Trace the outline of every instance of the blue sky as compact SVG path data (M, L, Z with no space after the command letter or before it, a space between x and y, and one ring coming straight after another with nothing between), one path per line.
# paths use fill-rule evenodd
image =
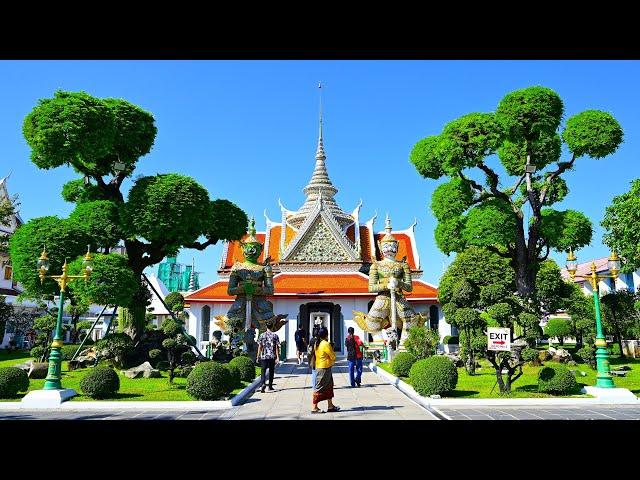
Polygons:
M539 84L557 90L565 103L565 119L585 109L600 109L615 115L625 131L625 141L615 154L602 160L584 158L577 161L575 170L565 175L571 194L554 208L582 210L595 223L592 244L578 252L579 262L608 255L599 224L613 197L629 190L631 181L640 177L640 94L640 61L259 61L0 61L0 176L11 173L10 190L19 195L23 220L46 215L67 216L74 207L60 198L61 185L77 176L67 167L41 172L29 161L29 149L21 133L23 119L41 98L51 97L56 89L82 90L99 97L120 97L140 106L155 115L158 132L153 150L139 162L136 175L177 172L194 177L209 190L211 198L228 198L256 217L258 229L264 229L264 209L273 221L279 219L278 197L287 208L295 210L305 201L302 191L313 171L318 127L318 80L323 81L325 146L328 174L339 191L335 199L345 211L351 211L362 198L361 218L367 220L378 210L377 226L382 229L384 214L389 211L395 229L405 229L417 218L416 236L424 275L422 279L435 284L452 257L447 257L436 248L433 233L436 223L428 207L433 189L443 181L423 180L408 160L410 150L419 139L440 132L446 123L468 112L494 110L502 97L513 90ZM201 286L216 280L222 246L217 245L202 252L183 250L178 261L189 262L195 255L196 269L201 272ZM554 259L564 265L564 254L553 254Z

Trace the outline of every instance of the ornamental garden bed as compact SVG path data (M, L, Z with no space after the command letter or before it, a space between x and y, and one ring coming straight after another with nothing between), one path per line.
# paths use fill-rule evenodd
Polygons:
M568 366L572 370L576 370L576 378L579 388L570 395L563 396L546 394L538 392L538 373L542 366L533 366L525 365L523 369L524 373L512 386L512 392L508 395L500 395L497 384L493 389L496 382L495 370L487 360L480 360L481 368L476 370L476 375L470 377L464 368L458 368L458 380L456 389L443 397L450 398L582 398L590 398L590 395L580 393L581 388L595 385L597 372L581 362L575 366ZM640 396L640 360L632 359L622 359L618 356L610 356L611 369L614 370L625 364L631 368L624 377L614 378L616 387L626 388L632 391L636 396ZM388 373L395 376L389 363L379 363L376 365ZM407 384L412 385L409 377L398 377ZM582 376L579 372L584 372L587 376ZM544 362L550 364L555 362Z
M115 397L103 401L197 401L186 393L187 378L174 378L174 385L169 385L167 372L161 372L162 378L143 378L131 379L124 376L118 370L120 382L120 388ZM62 361L62 386L73 389L79 394L70 400L74 402L83 401L99 401L82 394L80 382L93 368L88 368L69 371L67 361ZM0 351L0 368L9 367L32 360L28 351L11 352L10 354ZM45 379L30 379L29 386L29 391L43 389ZM234 397L250 384L250 382L242 382L243 386L236 389L231 392L229 399ZM18 402L29 392L25 392L12 399L0 399L3 402ZM260 376L260 367L256 367L256 377Z

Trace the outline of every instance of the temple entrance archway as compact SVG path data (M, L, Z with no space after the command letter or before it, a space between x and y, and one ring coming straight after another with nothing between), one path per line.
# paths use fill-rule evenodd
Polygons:
M335 352L342 352L343 348L343 324L341 310L341 305L330 302L311 302L301 305L298 318L299 325L302 325L307 333L308 341L312 338L315 326L327 328L329 333L329 341L334 343Z

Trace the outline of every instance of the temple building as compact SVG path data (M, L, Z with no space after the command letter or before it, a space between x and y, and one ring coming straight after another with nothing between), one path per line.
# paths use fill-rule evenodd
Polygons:
M255 235L264 246L259 262L270 256L273 269L274 295L267 297L273 304L275 314L288 314L287 323L277 332L281 340L287 341L287 358L295 357L294 333L300 323L308 334L319 324L328 328L330 340L334 342L337 353L345 355L344 341L348 327L353 326L360 338L369 339L353 320L352 310L368 312L376 295L368 292L368 272L373 260L383 259L376 242L386 234L382 227L376 228L376 216L363 222L359 215L362 202L349 212L343 211L334 198L338 190L332 183L328 175L323 141L322 122L320 118L320 129L314 168L310 181L303 189L306 199L298 210L289 210L279 202L281 216L278 222L268 218L265 211L266 229ZM235 298L227 294L228 278L234 262L245 260L239 242L226 242L218 270L219 280L186 296L185 300L189 307L189 333L197 339L202 350L209 342L213 331L218 330L214 316L225 315ZM391 231L399 243L397 258L402 259L405 255L413 276L413 290L405 296L417 312L425 312L429 326L439 331L441 338L451 334L451 327L445 323L437 299L437 287L419 279L423 272L414 234L415 222L406 229Z

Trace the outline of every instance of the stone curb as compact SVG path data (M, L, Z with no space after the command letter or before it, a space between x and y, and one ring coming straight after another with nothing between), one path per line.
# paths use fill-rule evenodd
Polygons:
M426 407L465 407L500 406L568 406L615 404L637 405L640 401L636 396L636 403L626 400L622 402L618 401L613 401L603 398L537 398L491 399L461 399L449 398L433 399L421 396L410 385L382 369L370 363L368 368L416 402Z
M192 410L205 411L229 409L239 404L257 388L261 381L259 376L255 380L230 400L220 401L109 401L89 401L77 402L69 401L62 403L58 408L35 408L31 406L23 406L21 402L0 402L0 411L5 410L63 410L67 411L86 410L179 410L189 411Z

